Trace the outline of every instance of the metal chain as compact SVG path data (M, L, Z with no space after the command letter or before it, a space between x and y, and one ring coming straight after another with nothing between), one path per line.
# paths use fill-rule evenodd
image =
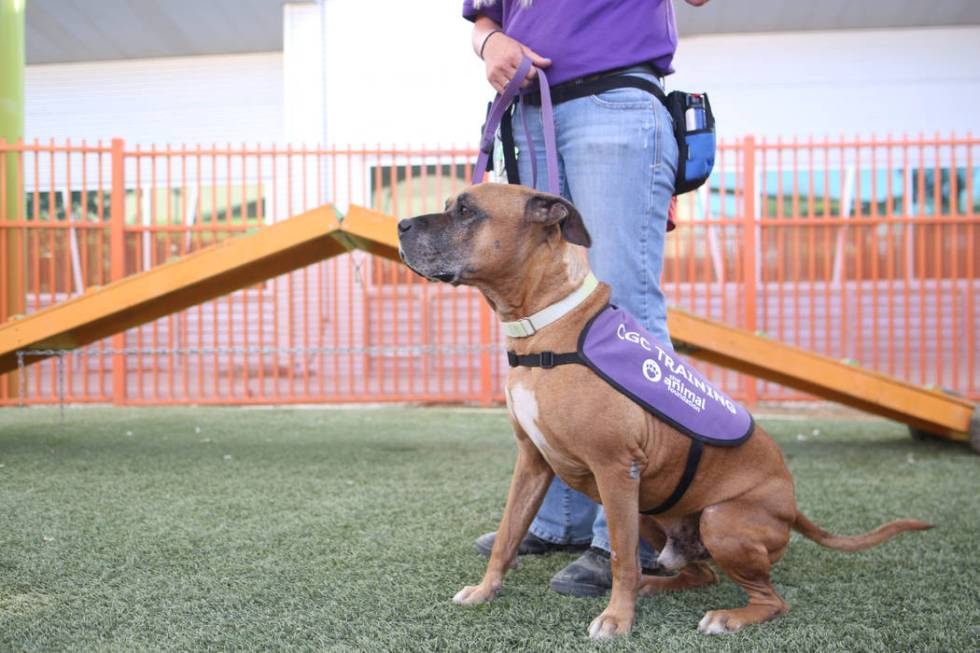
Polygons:
M34 349L17 351L19 368L23 368L23 358L28 356L51 357L71 354L91 356L110 355L169 355L176 354L199 355L230 354L300 354L304 353L342 355L347 354L392 355L455 353L460 354L488 351L506 352L502 344L490 344L488 345L393 346L343 347L312 347L308 346L286 347L245 347L127 348L87 348L83 350L71 349Z
M26 408L26 373L25 358L29 356L38 357L56 357L57 392L61 422L64 422L66 398L64 360L65 355L105 356L120 355L171 355L176 354L195 355L248 354L328 354L332 355L355 354L398 356L425 354L460 354L488 352L505 353L505 348L500 344L483 345L370 347L216 347L184 348L134 348L39 349L16 351L18 370L19 394L19 407Z
M65 400L64 369L64 354L57 355L57 377L58 397L60 420L63 423L65 419Z
M26 407L25 399L26 395L26 382L25 365L24 361L25 353L23 350L16 351L18 364L19 407L23 408Z
M366 284L364 279L363 264L367 257L360 257L352 255L354 278L355 282L361 290L366 290Z

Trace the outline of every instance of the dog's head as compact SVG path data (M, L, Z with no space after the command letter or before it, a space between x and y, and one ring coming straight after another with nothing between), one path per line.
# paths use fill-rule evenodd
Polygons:
M562 240L589 248L591 240L579 213L571 203L558 196L538 192L523 186L487 183L469 187L457 196L447 201L445 212L420 216L400 221L398 227L401 259L416 273L427 278L454 284L477 285L520 272L541 250Z

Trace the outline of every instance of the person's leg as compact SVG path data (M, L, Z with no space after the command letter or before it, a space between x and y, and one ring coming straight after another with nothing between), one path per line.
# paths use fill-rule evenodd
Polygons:
M669 114L656 98L638 89L618 89L593 97L583 98L560 105L556 112L560 126L558 139L568 193L584 219L593 241L589 254L590 264L597 277L611 285L613 303L631 312L659 340L669 347L670 341L666 323L666 302L660 285L668 209L671 200L677 162L677 147ZM594 523L592 546L608 552L610 547L605 514L600 508ZM656 553L644 542L641 546L641 565L651 567Z
M599 505L573 489L555 476L536 517L530 527L529 532L540 539L556 544L586 544L592 540L592 525ZM547 190L546 156L541 128L540 109L528 107L526 117L529 137L533 139L538 174L537 188ZM532 187L532 166L530 156L531 151L525 135L520 115L513 117L514 140L518 151L518 164L521 184ZM561 164L559 166L560 185L564 186Z
M588 544L593 538L592 526L598 507L591 499L571 488L556 476L553 480L540 509L528 531L543 540L557 544Z
M623 88L561 104L556 111L559 124L559 144L567 193L582 215L594 242L589 252L590 265L599 279L612 285L612 303L630 311L657 339L670 346L666 322L666 302L660 285L663 262L667 215L672 195L677 162L677 145L673 135L671 119L665 107L651 95L638 89Z

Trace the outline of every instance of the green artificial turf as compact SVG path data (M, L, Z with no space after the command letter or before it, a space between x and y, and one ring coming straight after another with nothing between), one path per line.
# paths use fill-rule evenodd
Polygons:
M793 610L778 621L721 638L699 635L695 626L705 610L741 605L745 596L728 578L715 587L640 599L633 634L611 643L590 643L585 627L605 607L605 600L564 598L546 588L551 575L574 558L568 555L522 560L493 604L462 609L449 601L457 590L480 579L485 562L474 553L473 538L497 526L515 452L502 410L408 408L340 410L208 408L129 409L71 408L62 424L55 409L0 409L0 651L116 650L622 651L976 651L980 642L979 457L965 447L911 440L903 426L881 421L760 420L780 442L796 477L800 507L821 526L840 533L857 533L896 517L926 518L938 526L933 531L904 534L873 551L851 554L827 550L796 535L774 574L774 582Z

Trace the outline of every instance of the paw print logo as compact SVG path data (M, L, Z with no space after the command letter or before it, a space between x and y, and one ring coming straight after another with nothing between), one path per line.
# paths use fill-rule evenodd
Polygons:
M646 359L643 364L642 371L645 378L651 382L655 383L660 381L662 377L662 373L660 367L657 362L652 359Z

